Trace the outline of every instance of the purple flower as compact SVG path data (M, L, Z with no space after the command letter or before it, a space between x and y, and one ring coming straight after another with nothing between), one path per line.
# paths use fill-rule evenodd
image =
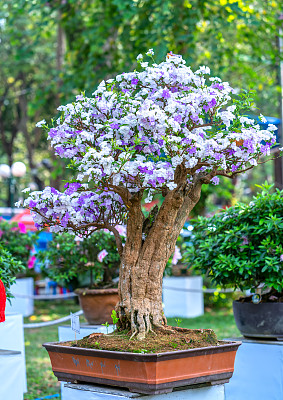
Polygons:
M55 188L51 187L51 193L53 194L57 194L58 192Z
M199 116L196 114L195 114L191 116L191 119L192 121L197 123L199 120Z
M61 220L61 224L64 228L67 227L68 221L70 217L69 211L68 213L67 211L64 216Z
M174 117L174 121L178 122L179 123L183 122L182 121L182 117L179 113L179 115L177 115Z
M218 83L216 83L211 86L211 87L215 89L223 90L224 88L224 86Z
M212 178L211 181L214 185L218 185L219 183L219 177L216 176Z
M280 257L280 261L283 262L283 254L281 254Z
M37 206L37 205L36 201L32 200L29 202L29 207L32 207L30 208L35 207Z
M77 191L82 185L80 183L76 183L77 182L73 183L70 183L68 188L65 192L65 194L70 195Z
M249 244L249 241L247 237L245 236L243 236L243 240L242 245L246 245Z
M137 78L135 78L131 80L131 84L133 85L137 85L139 81Z
M214 98L209 102L208 103L209 108L214 108L215 107L217 103L215 99Z
M109 125L111 126L110 127L113 129L119 129L120 125L117 123L113 123Z
M139 166L138 168L140 172L144 173L148 172L148 171L147 167L143 167Z
M196 147L192 146L194 147L191 147L188 151L189 154L194 154L196 151L197 150Z
M164 89L162 93L162 97L166 99L169 99L171 97L170 93L168 89Z

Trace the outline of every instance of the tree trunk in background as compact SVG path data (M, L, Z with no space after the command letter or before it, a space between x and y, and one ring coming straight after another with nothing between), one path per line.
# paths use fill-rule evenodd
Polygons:
M64 59L66 50L66 39L64 30L62 26L61 18L61 12L59 9L58 14L57 41L56 65L57 69L57 91L55 103L56 104L56 108L60 106L60 95L63 82L62 76L63 70ZM64 168L63 161L55 155L55 152L53 148L50 148L52 162L55 166L51 172L50 185L56 189L60 190L60 186L62 182L61 169L63 172Z
M162 328L166 323L166 319L163 312L162 303L162 282L164 270L169 258L173 252L175 247L176 241L190 212L198 201L200 196L201 185L198 185L186 195L174 191L169 193L166 197L146 238L143 240L142 232L144 217L141 210L139 201L133 204L129 212L127 231L127 240L123 252L120 269L119 288L119 293L120 301L117 307L119 319L119 325L121 329L131 329L132 335L137 335L137 339L143 339L148 332L153 330L154 327Z

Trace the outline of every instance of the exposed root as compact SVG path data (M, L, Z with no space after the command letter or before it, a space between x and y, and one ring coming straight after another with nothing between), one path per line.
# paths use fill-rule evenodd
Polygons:
M174 331L173 327L167 326L169 325L154 324L154 327L159 330L165 333L171 334L169 333L174 333Z

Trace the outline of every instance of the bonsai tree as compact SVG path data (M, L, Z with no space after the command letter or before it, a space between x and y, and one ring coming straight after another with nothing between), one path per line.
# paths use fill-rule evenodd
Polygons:
M120 262L120 257L117 251L116 242L113 234L107 231L100 230L83 239L74 237L71 233L54 234L52 239L48 244L47 250L38 253L38 258L43 264L41 268L42 272L51 279L59 283L65 284L71 282L78 286L86 286L89 288L99 287L106 288L116 284L112 280L118 276L118 270ZM122 233L121 227L116 227Z
M73 180L65 184L63 193L49 186L41 192L32 192L24 203L32 211L37 228L41 229L47 226L54 232L72 232L86 236L99 229L109 229L114 235L121 260L119 282L120 301L116 308L120 328L131 330L133 336L143 339L147 333L157 327L165 330L166 320L162 307L162 278L164 269L186 220L200 198L201 189L204 184L218 184L220 176L233 177L256 166L262 155L268 155L275 140L273 131L277 128L271 124L267 130L262 130L254 121L242 116L243 111L253 103L248 92L236 97L229 84L209 75L209 67L201 67L194 73L180 56L169 53L164 63L148 65L139 54L140 69L101 82L91 98L82 94L76 97L76 102L59 107L60 116L49 130L48 136L58 156L70 159L70 165L74 170ZM162 194L164 199L160 208L155 208L146 219L142 210L142 202L150 202L155 194ZM124 246L115 225L124 223L127 227L126 241ZM44 120L36 125L47 127ZM153 58L153 50L146 54Z
M10 293L10 288L13 283L14 283L16 279L16 275L25 270L25 267L21 262L11 255L11 254L0 242L0 280L2 281L5 288L7 297L8 299L12 297L14 296Z
M238 204L209 218L201 217L194 221L194 234L193 243L186 254L188 261L192 264L194 269L208 274L216 284L245 290L250 289L253 293L259 288L267 288L271 289L267 297L273 296L273 301L283 296L283 191L276 190L274 193L270 193L270 186L266 185L261 187L263 192L259 194L248 204Z

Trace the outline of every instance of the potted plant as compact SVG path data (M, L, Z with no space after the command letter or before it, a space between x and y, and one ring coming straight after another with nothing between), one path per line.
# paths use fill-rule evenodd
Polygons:
M30 255L33 248L37 239L38 235L37 233L28 233L24 224L23 223L11 222L11 223L1 218L0 219L0 244L6 248L11 254L14 258L20 260L26 267L26 269L18 272L17 278L20 278L29 276L33 276L33 268L35 261L35 256Z
M165 61L159 64L144 62L141 54L137 58L141 66L133 72L124 73L106 81L101 82L91 98L79 94L74 103L59 107L61 115L49 130L44 120L37 124L46 128L52 145L59 156L69 158L75 174L63 193L49 186L41 192L32 192L24 202L25 206L30 208L36 225L39 229L49 226L55 232L72 231L86 235L99 229L107 229L113 233L121 260L119 276L119 301L116 307L117 319L117 332L108 339L122 339L129 344L134 342L140 352L155 351L146 347L149 338L171 340L181 328L167 326L162 306L162 280L164 268L175 247L176 241L190 212L198 202L203 184L219 184L219 175L232 178L257 164L261 155L269 154L270 148L275 141L273 131L277 128L272 125L262 131L254 121L242 116L242 112L252 104L250 94L246 92L237 97L228 83L210 76L209 67L201 67L194 73L180 56L169 53ZM61 379L76 379L73 373L75 367L81 379L130 387L134 390L152 391L171 390L173 386L227 380L232 375L235 350L225 344L214 343L210 331L199 331L199 335L207 338L204 349L192 350L193 342L188 337L192 332L182 331L183 345L173 342L170 354L131 354L131 366L122 381L122 360L130 356L115 351L116 362L111 351L103 350L105 335L93 336L87 344L93 349L55 345L49 346L52 362L61 360L57 366L53 363L53 372ZM142 211L142 203L151 201L154 195L162 193L163 204L145 217ZM134 377L134 363L146 361L143 377ZM127 226L126 240L124 245L115 225L123 223ZM72 368L64 375L62 353L71 362ZM114 375L103 375L103 366L108 364ZM168 358L178 360L169 365L163 370L161 366ZM192 371L198 365L193 356L205 361L200 369ZM70 351L80 352L81 362ZM91 353L97 357L92 362L89 358ZM220 352L227 358L221 362ZM149 49L148 55L153 58L153 51ZM119 349L127 349L125 342ZM219 351L215 358L210 354ZM213 365L209 365L208 354Z
M0 280L2 281L5 288L7 298L10 302L10 300L13 296L10 290L11 287L14 283L16 279L16 275L23 272L26 269L22 262L13 257L9 251L0 243Z
M0 243L4 248L8 250L15 259L21 261L25 268L18 271L12 290L15 294L15 296L7 306L8 311L18 312L26 316L33 314L33 309L34 301L32 297L34 293L34 279L36 275L34 268L36 260L35 254L33 254L34 246L39 234L27 232L24 223L10 222L0 218Z
M99 324L112 322L111 317L111 313L118 301L118 284L113 281L119 274L119 269L120 257L117 251L116 242L113 234L108 231L101 230L93 233L86 238L76 237L70 233L54 234L52 240L48 243L47 250L39 252L38 258L42 263L42 272L52 280L59 283L63 286L70 285L75 289L85 316L89 324ZM116 228L123 234L123 227L117 226Z
M241 333L245 336L263 338L283 338L283 191L270 192L271 186L264 185L261 192L248 204L239 203L234 206L222 211L210 218L200 217L194 222L194 231L193 245L188 249L187 258L197 271L208 274L216 284L222 287L226 286L250 292L247 296L233 302L233 307L236 324Z

